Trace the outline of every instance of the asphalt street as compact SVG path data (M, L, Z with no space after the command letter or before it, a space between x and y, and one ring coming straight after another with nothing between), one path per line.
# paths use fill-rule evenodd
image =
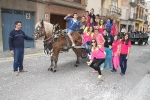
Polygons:
M131 49L131 53L128 62L128 66L127 71L125 76L120 76L120 67L117 72L110 72L108 68L105 68L102 72L102 79L97 79L98 73L92 73L92 69L87 66L86 62L89 59L81 59L79 67L74 67L76 59L74 52L72 50L66 53L62 53L59 55L58 68L56 73L53 73L47 70L50 65L50 57L41 52L34 52L37 54L26 54L24 61L24 68L29 71L26 73L20 73L18 77L14 75L12 69L13 61L12 57L7 57L0 60L0 100L124 100L135 87L138 87L138 85L150 70L150 45L144 46L133 45ZM149 88L142 100L149 100L150 94L150 88Z

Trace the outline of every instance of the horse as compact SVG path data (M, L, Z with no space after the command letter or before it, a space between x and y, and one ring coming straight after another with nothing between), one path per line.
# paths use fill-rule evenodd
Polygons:
M65 31L64 30L60 30L60 26L58 24L54 25L53 25L50 23L46 22L42 20L43 21L38 22L35 26L35 30L33 34L34 39L36 40L41 37L44 36L44 47L48 48L51 53L51 64L49 68L48 67L48 71L51 71L56 72L57 68L58 57L60 52L63 51L61 52L65 52L69 49L66 49L67 45L66 36L67 38L66 34L67 35ZM77 32L74 32L72 35L75 42L76 47L77 46L81 46L82 44L82 39L81 35ZM72 48L75 53L77 58L76 62L74 66L77 67L78 67L79 63L79 58L80 60L82 48ZM72 44L69 38L68 37L68 41L69 45L73 45ZM57 36L57 40L56 38Z

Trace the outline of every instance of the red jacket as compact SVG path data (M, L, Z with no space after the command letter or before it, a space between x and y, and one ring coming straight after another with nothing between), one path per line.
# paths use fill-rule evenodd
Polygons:
M114 36L117 34L117 25L115 24L113 24L111 28L111 35Z

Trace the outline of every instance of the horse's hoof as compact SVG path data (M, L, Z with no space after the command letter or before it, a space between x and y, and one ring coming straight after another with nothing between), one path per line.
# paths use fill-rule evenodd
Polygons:
M74 67L78 67L78 64L75 64Z
M53 69L52 68L48 68L48 71L53 71Z
M56 72L56 70L52 71L55 72Z

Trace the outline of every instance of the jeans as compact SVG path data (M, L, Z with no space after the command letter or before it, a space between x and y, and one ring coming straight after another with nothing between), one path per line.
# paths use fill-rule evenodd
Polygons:
M88 45L92 44L88 41L88 42L85 43L84 46L86 50L86 51L90 56L91 54L91 52Z
M120 61L121 73L125 74L127 66L127 58L126 60L127 54L120 54Z
M91 67L96 70L98 71L99 75L101 75L101 71L99 66L106 60L102 58L100 59L96 59L95 57L90 66Z
M109 68L111 70L113 70L112 61L112 50L110 48L106 47L105 48L106 56L104 64L104 69L107 65L108 62Z
M20 71L21 70L23 69L23 65L24 51L24 47L20 47L18 48L14 48L14 64L13 65L14 71L18 71L18 66Z

